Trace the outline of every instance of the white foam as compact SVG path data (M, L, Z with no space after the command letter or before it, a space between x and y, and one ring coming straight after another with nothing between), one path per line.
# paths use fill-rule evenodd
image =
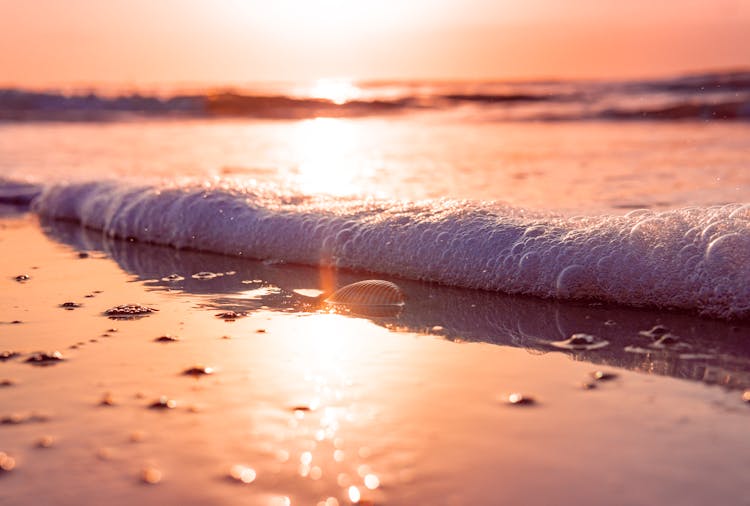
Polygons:
M286 193L277 188L222 182L176 186L124 186L122 181L50 184L34 202L33 208L42 215L73 220L112 236L219 253L313 265L331 265L465 287L539 296L572 299L586 298L630 305L685 309L720 318L750 318L750 206L737 204L706 208L689 208L666 212L635 211L623 216L569 217L541 214L494 203L445 200L415 202L341 199Z

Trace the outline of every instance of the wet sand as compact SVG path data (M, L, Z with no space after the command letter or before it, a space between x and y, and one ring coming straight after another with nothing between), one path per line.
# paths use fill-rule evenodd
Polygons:
M0 468L0 503L12 505L149 504L350 504L358 499L365 504L749 504L746 473L750 465L750 405L742 396L750 386L750 324L712 321L681 314L536 300L397 280L408 300L398 316L336 314L305 296L373 276L253 261L110 240L72 224L44 221L8 208L0 221L0 251L4 260L0 287L0 352L18 352L0 363ZM112 320L103 312L121 304L139 304L158 310L141 318ZM594 336L596 347L566 340L578 332ZM229 311L247 314L230 322L216 316ZM658 324L674 338L644 333ZM508 402L517 392L534 402ZM37 362L26 361L37 352L48 353Z

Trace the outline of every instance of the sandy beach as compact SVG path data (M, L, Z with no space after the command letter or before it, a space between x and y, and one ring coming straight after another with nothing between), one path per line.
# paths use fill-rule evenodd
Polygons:
M750 386L750 326L670 313L548 301L396 280L408 297L403 312L394 318L337 314L306 299L332 279L337 287L372 275L253 261L113 240L70 223L49 221L7 207L0 227L0 249L4 261L0 310L1 352L18 353L0 363L0 450L6 454L6 469L0 476L0 499L3 504L351 504L657 504L748 504L744 474L750 462L747 422L750 414L742 393ZM132 302L158 310L139 319L113 320L103 314L108 308ZM591 350L571 350L552 345L577 333L594 334L609 345ZM680 342L655 345L655 339L638 334L657 325L667 326ZM35 352L58 352L63 358L48 365L27 362ZM248 314L229 322L215 315L231 310ZM508 402L513 393L521 393L530 404Z

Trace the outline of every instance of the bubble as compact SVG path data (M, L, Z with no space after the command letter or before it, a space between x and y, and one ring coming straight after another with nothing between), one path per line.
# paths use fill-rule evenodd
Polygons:
M750 237L746 235L741 235L738 233L729 233L721 236L711 241L706 250L705 258L712 270L725 272L730 276L735 276L740 272L747 272L750 265Z
M580 265L574 264L567 267L561 271L557 278L556 283L557 294L562 297L566 298L581 297L588 294L590 286L589 277L586 269Z

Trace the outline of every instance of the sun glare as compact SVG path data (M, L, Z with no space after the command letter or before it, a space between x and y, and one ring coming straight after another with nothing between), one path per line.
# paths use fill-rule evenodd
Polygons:
M362 91L349 80L339 79L321 79L316 81L309 92L311 97L329 100L340 105L350 101L359 99L362 95Z
M357 152L360 141L357 131L349 120L326 118L317 118L304 121L299 124L294 141L294 147L299 164L292 175L292 181L303 191L309 193L324 193L336 195L358 194L362 192L361 183L362 176L361 169L354 161L353 153Z

